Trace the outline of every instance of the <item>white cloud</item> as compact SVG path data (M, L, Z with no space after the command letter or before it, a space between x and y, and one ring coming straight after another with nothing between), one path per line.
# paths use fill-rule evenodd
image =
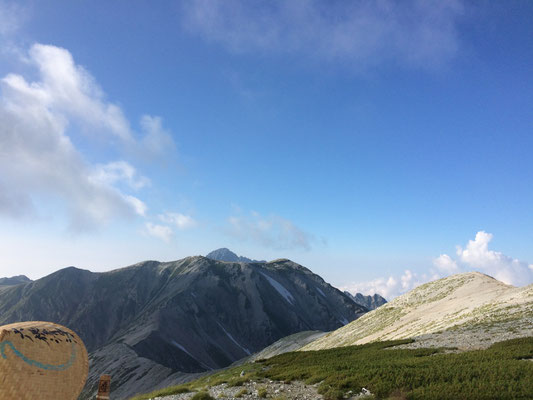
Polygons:
M93 78L83 67L76 65L69 51L65 49L48 45L34 44L29 53L30 61L39 68L41 81L28 84L21 76L11 75L6 78L14 88L22 92L33 93L44 106L80 120L86 125L96 128L90 132L111 133L123 141L128 142L133 141L129 123L117 105L104 101L102 91Z
M432 261L437 270L431 269L426 273L416 274L407 269L399 279L393 276L381 278L366 282L351 283L343 287L342 290L347 290L353 293L359 292L365 294L380 294L388 299L401 295L421 284L453 274L475 270L485 273L505 283L517 286L527 285L533 283L533 265L507 256L500 252L489 250L488 245L492 239L493 235L484 231L478 231L474 240L469 240L465 248L457 246L458 261L453 259L444 253Z
M97 165L91 179L104 184L111 185L124 181L131 189L138 190L146 186L150 183L149 179L143 176L139 176L136 170L132 165L125 161L116 161L101 165Z
M357 293L361 293L365 295L372 295L376 293L390 300L424 283L440 277L434 274L424 274L420 275L409 270L405 270L403 274L399 277L390 276L387 278L378 278L374 280L363 282L355 282L339 288L344 291L348 291L353 294Z
M437 0L422 1L418 0L401 1L383 0L379 1L363 0L347 2L332 2L324 0L305 0L262 2L245 2L237 0L195 0L184 4L182 15L186 28L210 41L222 44L235 52L262 51L276 53L295 53L328 60L336 60L360 67L367 67L391 61L414 67L431 68L447 62L455 56L459 47L457 23L463 11L462 0L441 1Z
M436 268L441 272L445 274L452 274L457 273L460 271L459 267L455 261L449 256L445 254L442 254L437 258L433 260L433 263Z
M497 279L505 283L518 286L526 285L533 282L533 272L531 266L526 263L503 254L503 253L488 249L488 244L492 239L493 235L480 230L476 235L475 239L469 241L464 249L458 245L457 250L457 254L459 261L465 265L465 267L478 270L492 276Z
M158 215L159 219L164 222L170 224L175 225L179 230L184 230L196 227L197 223L195 219L190 216L179 213L166 212L168 213Z
M150 161L163 159L175 151L175 144L169 131L163 128L161 118L156 116L143 115L140 122L144 136L143 137L136 147L137 156Z
M146 204L144 202L137 198L133 196L129 195L123 195L124 200L135 210L136 214L137 214L144 217L146 214L148 208Z
M146 229L146 233L151 236L158 238L166 242L169 242L173 235L173 232L171 228L167 226L155 224L148 222L145 225Z
M83 68L75 64L71 55L67 50L53 46L37 44L30 48L28 62L39 70L39 80L28 82L22 75L10 74L1 80L0 115L0 185L2 192L0 199L0 214L20 217L35 210L34 204L46 204L51 200L60 203L68 212L71 229L78 231L99 227L113 219L146 214L147 206L142 200L127 193L127 189L138 190L147 185L150 181L138 173L134 166L125 161L113 161L105 164L91 165L73 144L72 137L81 131L92 134L96 132L106 138L113 139L126 146L140 146L146 143L157 150L156 143L160 139L169 145L170 137L161 127L161 121L156 117L143 117L143 128L146 132L145 138L138 141L119 107L104 100L103 93L94 80Z
M305 232L288 220L282 217L275 215L271 215L264 217L257 212L253 212L248 216L230 216L228 220L230 227L229 234L243 240L251 240L263 246L278 249L293 249L298 248L308 250L311 248L311 243L314 239L311 235Z

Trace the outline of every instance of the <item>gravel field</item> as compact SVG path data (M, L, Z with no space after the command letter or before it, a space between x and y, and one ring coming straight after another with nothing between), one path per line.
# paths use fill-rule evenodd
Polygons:
M288 383L267 380L259 382L251 381L246 383L242 386L234 387L229 387L225 384L217 385L208 389L209 394L216 399L224 399L228 400L239 399L256 399L265 398L265 396L260 397L260 390L266 390L266 398L281 400L308 400L323 399L323 396L317 393L318 384L311 385L307 385L301 382L294 382ZM185 393L162 397L157 397L151 400L188 400L192 398L195 393ZM353 394L352 400L369 396L370 392Z
M464 351L480 349L486 349L495 343L516 338L533 336L533 317L530 324L517 326L515 322L505 323L501 323L497 326L489 327L484 326L453 329L441 332L422 335L414 338L415 342L409 344L393 347L396 348L411 348L450 347L456 348L460 351Z

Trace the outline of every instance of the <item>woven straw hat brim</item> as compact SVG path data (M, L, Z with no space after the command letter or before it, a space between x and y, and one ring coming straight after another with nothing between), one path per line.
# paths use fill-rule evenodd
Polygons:
M31 400L35 399L46 400L76 400L82 390L88 375L88 357L86 349L82 341L76 333L66 327L49 322L37 321L29 321L0 326L0 400Z

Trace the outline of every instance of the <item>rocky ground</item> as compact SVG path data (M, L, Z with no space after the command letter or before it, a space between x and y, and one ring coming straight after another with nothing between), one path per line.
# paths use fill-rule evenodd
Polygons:
M528 319L529 324L518 324L514 321L507 323L500 323L495 326L489 326L483 325L479 326L461 327L457 329L452 329L441 332L432 333L418 336L414 338L415 342L409 344L393 347L396 348L419 348L446 347L455 348L459 351L464 351L480 349L486 349L495 343L516 338L533 336L533 316Z
M254 399L267 398L281 400L308 400L323 399L322 395L318 394L317 389L320 384L308 385L301 382L295 382L287 383L268 380L262 381L249 381L242 386L232 387L228 387L226 383L208 388L208 391L213 398L230 400L235 399ZM151 400L189 400L194 396L194 392L161 397L157 397ZM362 399L371 395L369 391L363 390L363 392L353 395L350 399Z

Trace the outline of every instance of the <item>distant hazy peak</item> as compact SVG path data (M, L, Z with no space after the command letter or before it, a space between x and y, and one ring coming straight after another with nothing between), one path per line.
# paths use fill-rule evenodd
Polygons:
M346 291L344 293L349 297L356 303L364 306L370 310L376 309L378 307L388 302L386 299L377 293L373 295L364 295L360 293L357 293L354 295Z
M263 263L267 261L260 261L247 258L248 257L239 256L227 248L221 248L216 250L215 250L206 255L206 257L214 260L230 262Z
M18 284L31 282L31 281L27 276L23 275L19 275L19 276L8 277L0 278L0 286L5 286L18 285Z

